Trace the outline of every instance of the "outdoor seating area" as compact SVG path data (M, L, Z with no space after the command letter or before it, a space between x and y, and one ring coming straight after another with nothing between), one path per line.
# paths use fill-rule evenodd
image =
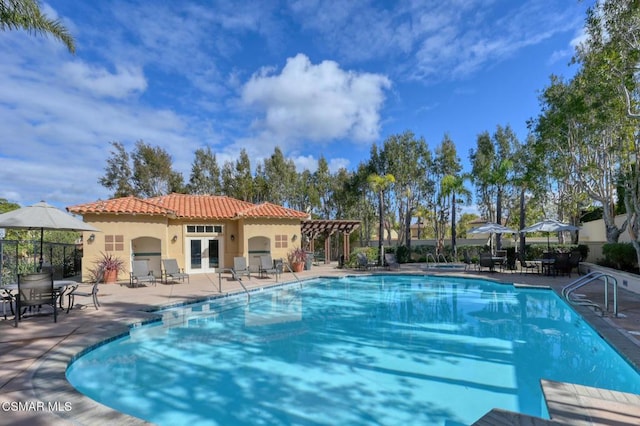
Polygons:
M259 278L268 278L271 274L275 275L277 281L279 276L282 272L283 268L283 263L281 259L274 262L271 255L260 255L259 274Z

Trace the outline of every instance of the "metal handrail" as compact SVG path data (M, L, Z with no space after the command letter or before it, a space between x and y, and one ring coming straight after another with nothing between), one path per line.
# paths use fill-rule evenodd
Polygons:
M617 280L614 276L598 271L594 271L584 276L583 276L563 287L562 292L563 297L571 303L587 306L590 306L601 310L603 314L609 311L609 303L608 290L609 280L613 281L613 315L618 318L617 282ZM571 298L571 294L576 290L596 280L602 280L604 283L604 309L594 302L586 299L577 300Z
M444 263L447 264L448 262L445 255L443 253L439 253L437 257L439 263L441 258L442 258L443 262L440 263Z
M284 270L285 265L287 269L291 272L298 283L302 284L301 280L299 278L292 269L291 266L288 261L284 261L283 259L282 264Z
M219 292L222 293L222 286L221 282L222 278L222 273L231 273L234 279L238 281L243 289L247 296L247 303L251 302L250 301L250 293L249 291L244 284L242 280L236 273L234 269L230 268L225 268L218 270L219 282Z
M427 253L426 256L426 260L427 270L429 267L429 259L431 258L433 260L434 266L437 262L436 259L432 253Z

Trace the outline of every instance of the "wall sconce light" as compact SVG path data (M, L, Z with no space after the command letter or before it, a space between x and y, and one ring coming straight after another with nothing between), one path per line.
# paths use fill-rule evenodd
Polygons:
M95 239L95 234L90 234L89 239L88 237L88 242L93 242Z
M297 234L294 234L291 239L292 239L292 242L295 242L297 239Z
M231 234L230 239L232 241L236 240L235 239L235 235L233 234Z
M179 236L175 235L172 237L172 242L176 243L175 242L177 241L178 237Z

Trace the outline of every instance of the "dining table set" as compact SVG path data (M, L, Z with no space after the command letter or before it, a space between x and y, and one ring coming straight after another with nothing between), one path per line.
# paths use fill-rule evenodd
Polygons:
M53 287L57 297L57 302L60 308L61 309L65 309L65 298L66 300L66 312L68 313L73 306L71 294L78 288L80 283L76 281L62 279L64 280L53 280ZM12 315L15 315L16 298L18 297L19 288L18 283L9 283L7 284L0 285L0 297L3 303L3 315L6 320L7 318L7 307Z

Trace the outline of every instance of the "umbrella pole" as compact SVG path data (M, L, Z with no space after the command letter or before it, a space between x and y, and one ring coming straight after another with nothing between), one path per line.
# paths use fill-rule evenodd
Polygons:
M38 272L40 272L42 271L43 259L43 229L45 228L41 228L40 250L39 267Z

